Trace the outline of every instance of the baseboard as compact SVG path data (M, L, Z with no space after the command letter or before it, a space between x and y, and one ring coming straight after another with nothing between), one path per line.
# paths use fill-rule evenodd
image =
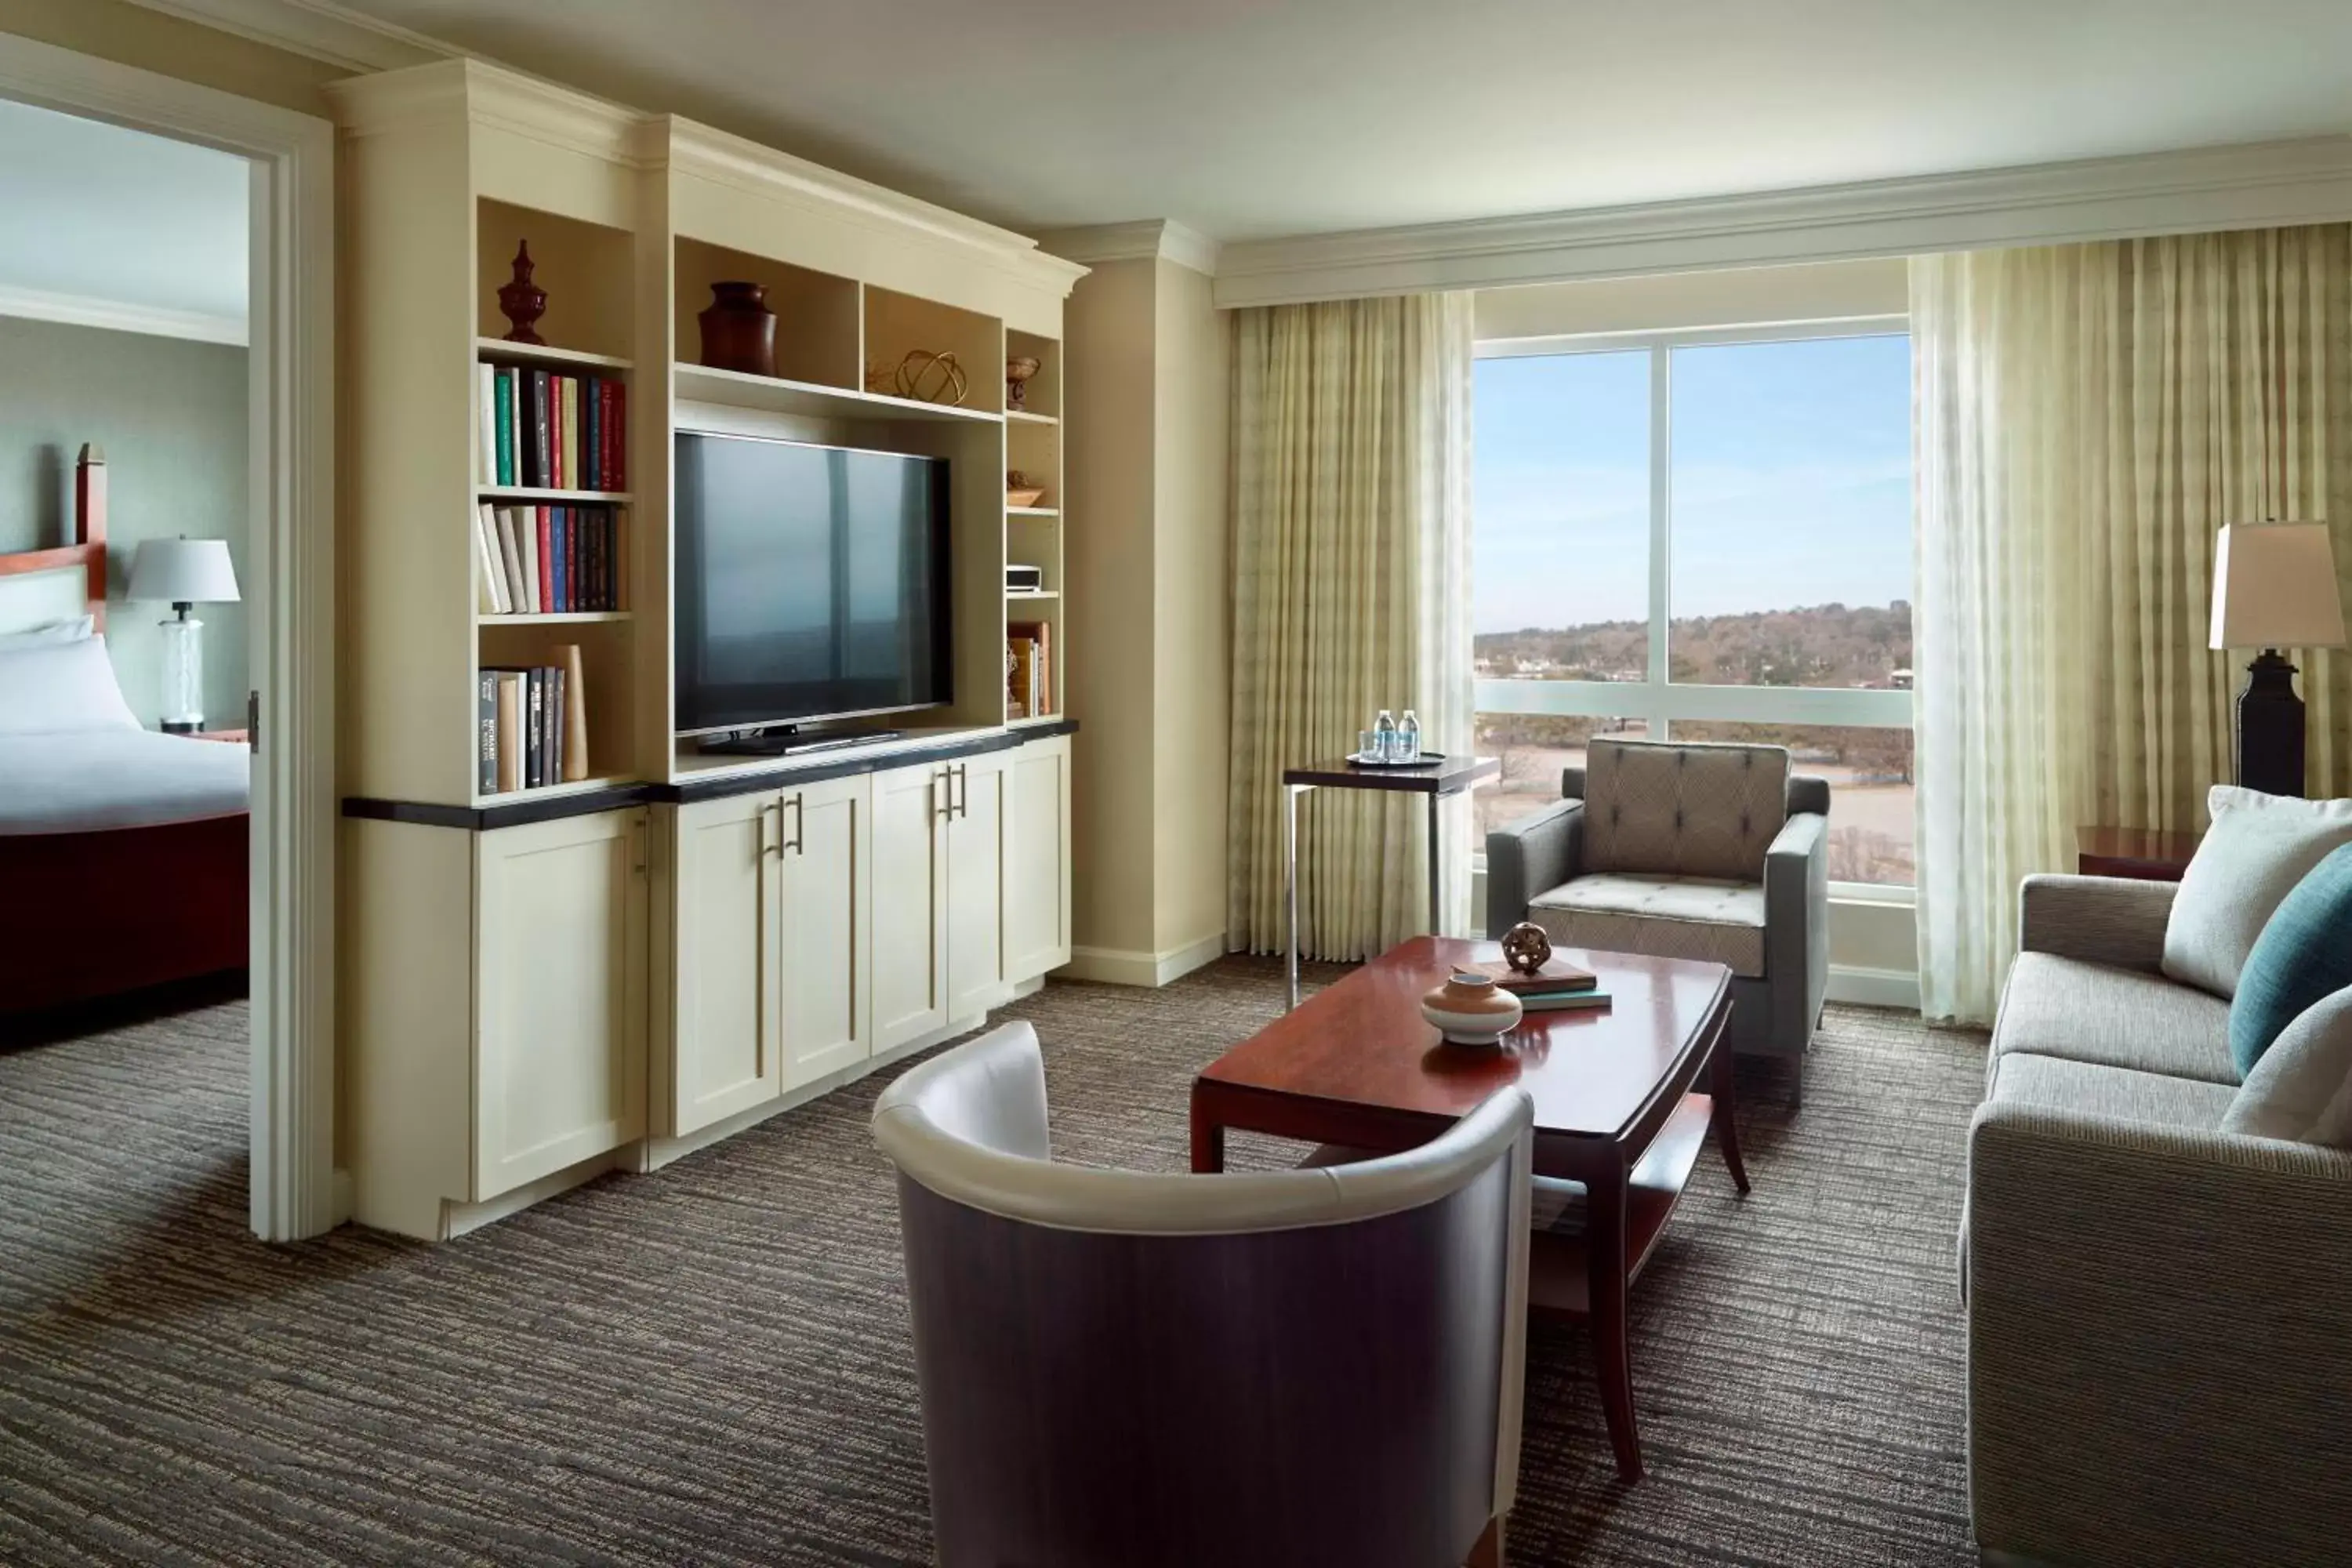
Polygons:
M1162 987L1223 956L1225 952L1225 932L1219 931L1193 942L1158 952L1074 946L1070 963L1055 972L1055 978L1152 988Z
M1921 1005L1918 976L1915 971L1832 965L1828 972L1825 994L1828 1001L1855 1005L1905 1009L1916 1012Z

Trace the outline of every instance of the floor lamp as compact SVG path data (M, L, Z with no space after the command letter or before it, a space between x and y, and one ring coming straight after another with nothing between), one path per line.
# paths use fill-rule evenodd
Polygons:
M2280 648L2345 646L2346 624L2326 524L2265 523L2224 526L2218 539L2210 641L2213 649L2258 648L2236 708L2237 781L2242 786L2275 795L2301 796L2305 773L2305 705L2294 689L2295 667L2281 655Z

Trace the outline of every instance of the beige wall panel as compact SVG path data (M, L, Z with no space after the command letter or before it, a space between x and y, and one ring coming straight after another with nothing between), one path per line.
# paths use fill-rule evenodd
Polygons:
M636 170L588 151L561 147L540 138L519 135L477 121L472 137L473 177L478 195L616 229L627 229L635 222Z
M1072 296L1065 355L1072 417L1065 431L1064 563L1070 641L1086 651L1067 670L1068 711L1081 722L1073 754L1073 943L1076 948L1154 952L1153 859L1138 848L1153 841L1155 717L1154 665L1155 261L1145 259L1106 263L1080 281Z
M0 0L0 30L301 112L326 117L331 113L319 89L325 83L352 74L341 68L121 0Z
M1907 262L1896 258L1696 272L1479 290L1475 301L1475 333L1481 341L1606 332L1664 331L1902 313L1907 311Z
M1154 569L1154 952L1168 952L1221 934L1225 927L1225 851L1230 701L1230 592L1226 512L1229 334L1227 318L1212 305L1209 277L1163 258L1157 263L1157 317Z

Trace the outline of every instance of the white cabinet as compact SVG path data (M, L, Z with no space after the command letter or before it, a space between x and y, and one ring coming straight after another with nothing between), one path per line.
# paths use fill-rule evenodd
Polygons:
M688 1133L775 1097L782 1091L780 879L775 873L777 795L762 793L686 805L677 809L670 846L670 895L675 975L667 1132Z
M645 1133L647 813L633 808L486 832L476 837L478 1011L473 1093L475 1126L472 1199L478 1202L636 1140Z
M949 765L950 804L944 825L947 889L947 960L949 1016L954 1019L982 1012L1005 999L1003 872L1004 838L1008 821L1009 752L975 756Z
M926 764L876 773L872 777L874 827L872 895L873 950L871 1010L875 1050L887 1050L944 1026L948 1019L947 920L945 830L954 781L946 765Z
M1028 743L1008 753L1003 880L1003 978L1017 983L1039 976L1070 960L1070 742L1065 735Z
M862 775L814 784L784 792L778 804L777 898L782 941L780 990L784 1089L795 1088L866 1059L872 1054L869 975L872 965L872 925L868 911L874 835L871 779Z

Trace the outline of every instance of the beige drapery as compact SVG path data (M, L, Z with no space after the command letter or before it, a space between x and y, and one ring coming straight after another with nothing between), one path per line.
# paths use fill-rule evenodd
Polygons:
M2352 577L2352 226L2331 226L1924 258L1912 262L1917 572L1918 925L1924 1011L1930 1016L1988 1021L2016 942L2016 886L2030 872L2072 869L2078 823L2183 829L2200 826L2206 787L2232 776L2232 709L2248 654L2206 648L2214 539L2223 523L2273 520L2333 522L2340 576ZM2300 650L2314 794L2352 794L2352 660L2340 652Z
M1229 874L1229 945L1265 952L1283 946L1281 771L1286 766L1344 755L1381 709L1416 710L1428 748L1460 753L1471 743L1468 553L1472 329L1470 296L1459 293L1248 309L1235 312L1234 451L1234 634ZM1373 954L1428 924L1422 800L1326 788L1301 801L1299 856L1302 950L1309 955L1350 961ZM1446 925L1458 931L1466 918L1469 844L1466 802L1459 798L1444 806Z

